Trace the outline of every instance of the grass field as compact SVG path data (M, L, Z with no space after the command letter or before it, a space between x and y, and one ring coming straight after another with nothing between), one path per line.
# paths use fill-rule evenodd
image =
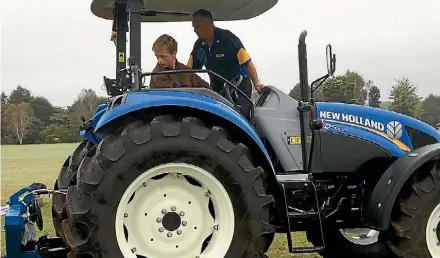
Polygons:
M60 167L66 158L75 148L77 144L52 144L48 145L34 145L12 146L1 146L1 206L5 205L9 195L13 193L20 188L28 186L34 182L40 182L45 184L52 189L54 182L58 175ZM285 235L277 235L269 251L269 257L278 258L294 257L305 258L315 258L321 256L303 254L299 255L295 255L287 253L287 243ZM37 231L39 236L47 232L50 236L54 236L54 230L52 225L50 208L51 200L44 196L44 205L43 209L44 227L43 231ZM295 246L309 245L309 244L302 233L292 234ZM5 249L4 237L6 237L2 229L1 242L1 252L4 253ZM4 223L4 219L2 216L1 223L3 229Z

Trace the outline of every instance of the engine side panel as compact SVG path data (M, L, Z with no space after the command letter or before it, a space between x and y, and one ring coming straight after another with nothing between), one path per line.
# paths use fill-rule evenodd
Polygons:
M392 155L381 147L373 143L354 136L347 135L326 131L322 131L320 134L321 147L320 158L320 166L321 172L352 172L357 170L362 164L371 159L377 157L389 157ZM328 124L326 124L327 128Z
M269 89L267 98L256 105L255 110L255 127L260 137L268 140L272 146L274 151L284 170L290 172L303 170L302 154L302 150L300 142L301 133L300 114L297 109L298 105L298 102L280 90L274 87L267 86Z
M317 105L317 115L322 119L325 124L323 131L331 132L342 135L355 137L372 143L382 147L393 156L400 157L414 149L414 145L427 144L434 143L440 141L440 133L430 126L420 121L407 116L383 109L350 104L336 103L327 103L319 102ZM415 131L424 135L426 140L422 141L420 137L410 132Z

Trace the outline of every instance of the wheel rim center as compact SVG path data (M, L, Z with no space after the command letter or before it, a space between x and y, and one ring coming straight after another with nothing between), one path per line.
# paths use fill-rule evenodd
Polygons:
M165 214L162 221L163 225L164 228L168 231L174 231L178 229L180 227L181 223L181 219L179 215L175 212L169 212Z

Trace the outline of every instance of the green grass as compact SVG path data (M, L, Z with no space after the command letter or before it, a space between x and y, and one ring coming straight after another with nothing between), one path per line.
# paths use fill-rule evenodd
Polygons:
M28 186L34 182L45 183L51 190L58 175L61 166L67 157L75 148L78 144L43 144L41 145L1 146L1 206L5 205L8 197L20 188ZM286 237L284 234L277 234L268 254L269 257L278 258L294 257L305 258L310 258L321 257L317 255L293 255L288 253ZM42 232L37 229L37 237L43 234L48 233L50 237L55 235L51 219L51 200L46 196L43 197L44 205L43 210L44 228ZM310 245L305 238L303 232L292 234L295 247L298 246ZM1 220L2 233L1 236L1 252L3 253L5 249L4 237L5 237L3 228L4 224L4 216Z

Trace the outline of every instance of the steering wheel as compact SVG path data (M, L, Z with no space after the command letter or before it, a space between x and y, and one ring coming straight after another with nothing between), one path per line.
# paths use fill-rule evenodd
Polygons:
M238 93L235 89L234 87L229 87L231 86L226 83L224 83L223 88L219 93L221 95L225 97L235 106L238 99ZM241 83L243 79L243 77L242 75L238 75L231 80L231 83L235 85L238 88Z

